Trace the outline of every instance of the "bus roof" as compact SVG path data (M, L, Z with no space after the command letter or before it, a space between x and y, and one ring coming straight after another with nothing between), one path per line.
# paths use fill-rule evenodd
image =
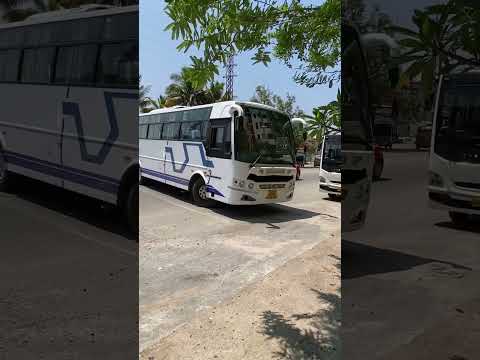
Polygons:
M254 102L244 101L225 101L221 102L195 106L177 106L153 110L147 113L140 114L139 116L153 115L155 114L168 113L177 111L181 111L193 109L198 109L205 108L209 107L224 108L235 105L246 106L254 107L263 109L278 112L284 114L286 113L267 105Z
M59 10L55 11L40 13L33 15L22 21L13 22L4 24L0 24L0 30L20 27L32 25L56 22L73 20L77 19L101 16L134 12L138 12L138 5L122 6L124 7L93 4L88 4L76 8Z

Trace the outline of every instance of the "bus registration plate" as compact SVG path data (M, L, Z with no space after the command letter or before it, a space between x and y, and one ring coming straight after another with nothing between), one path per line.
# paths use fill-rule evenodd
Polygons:
M277 197L277 190L270 190L267 192L266 199L277 199L278 195Z

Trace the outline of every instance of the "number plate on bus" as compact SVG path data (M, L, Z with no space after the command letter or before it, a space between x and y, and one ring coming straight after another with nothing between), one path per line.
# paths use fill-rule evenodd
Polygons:
M266 199L277 199L277 190L269 190L266 196Z

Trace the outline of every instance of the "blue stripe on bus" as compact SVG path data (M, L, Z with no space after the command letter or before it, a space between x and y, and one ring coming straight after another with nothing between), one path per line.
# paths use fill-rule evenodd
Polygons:
M7 151L5 153L7 162L24 168L72 182L109 193L114 194L118 192L119 182L115 179L100 175L49 162L29 156Z
M141 172L155 177L169 181L180 184L185 186L189 186L190 181L189 180L170 175L156 171L144 168L141 168ZM207 192L223 197L225 196L218 190L214 187L210 185L207 185Z
M202 143L183 143L184 154L185 158L184 162L181 165L177 170L175 161L172 147L165 147L166 154L169 154L172 162L173 171L177 173L183 173L190 160L187 146L194 147L198 147L200 153L201 159L203 166L210 168L214 168L214 165L212 161L207 159L206 156L203 145Z

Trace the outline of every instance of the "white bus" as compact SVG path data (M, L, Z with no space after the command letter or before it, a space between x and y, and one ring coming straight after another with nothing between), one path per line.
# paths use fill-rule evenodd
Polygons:
M472 215L480 215L480 73L466 73L440 78L435 106L430 157L428 194L431 207L448 211L453 222L460 224L466 223Z
M138 6L114 7L90 5L90 6L35 15L21 22L0 25L0 91L2 98L0 109L0 188L6 188L12 173L16 173L84 194L121 207L130 226L134 229L138 226L138 145L136 136L138 112Z
M341 198L341 192L342 188L341 183L341 171L343 164L343 158L341 136L341 134L339 131L333 132L324 136L320 154L320 182L319 187L321 192L326 192L330 198Z
M139 136L141 176L183 189L191 192L193 200L200 206L210 206L213 200L234 205L246 205L284 202L292 199L295 185L294 146L292 126L288 115L267 106L255 103L230 101L199 106L167 108L140 115Z

